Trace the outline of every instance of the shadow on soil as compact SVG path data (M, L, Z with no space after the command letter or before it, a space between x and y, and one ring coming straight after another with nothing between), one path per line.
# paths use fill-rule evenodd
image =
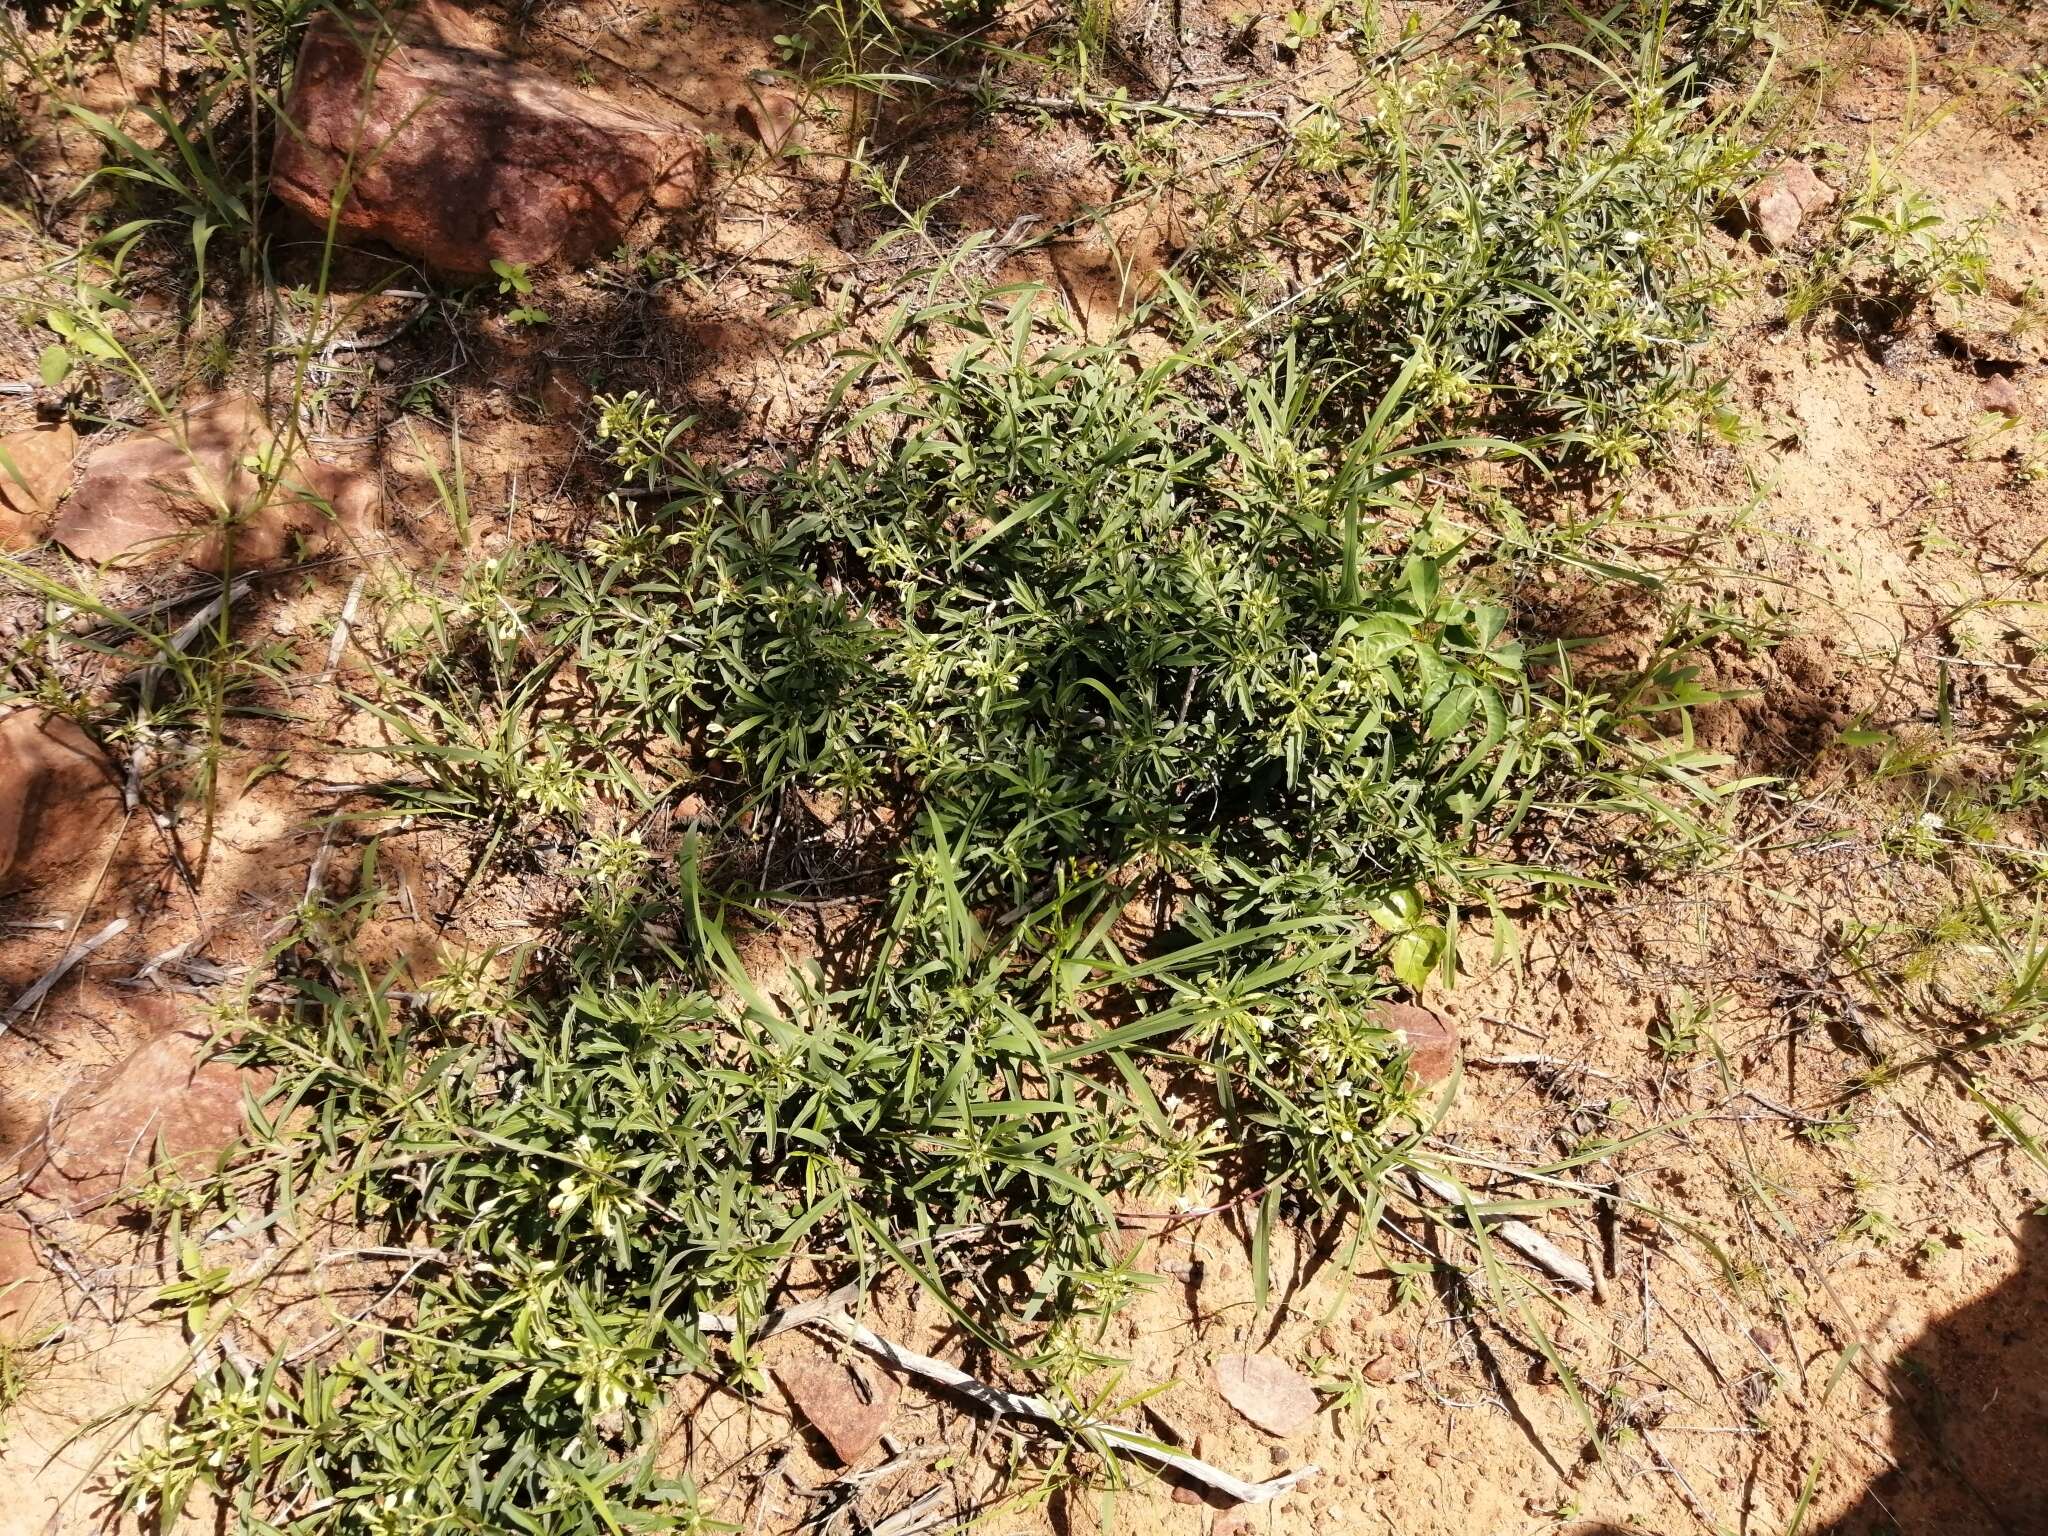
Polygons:
M1868 1484L1849 1512L1830 1523L1805 1525L1808 1536L2037 1536L2048 1531L2048 1216L2025 1217L2019 1232L2020 1268L2004 1285L1932 1325L1897 1356L1881 1364L1885 1387L1894 1408L1888 1455L1894 1468ZM1574 1529L1573 1536L1646 1536L1637 1528L1595 1524Z

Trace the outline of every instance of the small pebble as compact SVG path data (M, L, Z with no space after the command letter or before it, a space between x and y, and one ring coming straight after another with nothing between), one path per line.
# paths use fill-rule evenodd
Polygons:
M2024 401L2016 382L2012 377L2002 374L1993 374L1982 380L1979 390L1979 403L1983 410L2003 415L2012 420L2017 420L2024 414Z

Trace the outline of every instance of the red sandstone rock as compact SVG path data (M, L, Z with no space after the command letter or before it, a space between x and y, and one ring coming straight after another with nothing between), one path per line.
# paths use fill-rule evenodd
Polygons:
M273 564L291 553L296 542L317 550L336 527L360 533L373 521L380 494L370 476L319 463L303 450L280 469L273 463L280 446L256 400L244 395L230 395L195 404L154 429L131 434L88 455L75 493L52 526L52 536L75 556L98 563L159 559L181 554L195 568L211 571Z
M1991 374L1983 379L1979 388L1979 404L1984 411L1998 413L2016 421L2025 414L2025 401L2016 381L2008 374Z
M95 848L122 806L114 772L104 754L74 722L39 710L22 708L0 718L0 892L40 881L75 864Z
M22 548L38 539L41 523L50 515L69 484L78 436L69 423L49 423L0 437L0 549Z
M1229 1354L1219 1358L1214 1371L1218 1391L1244 1418L1268 1433L1283 1438L1300 1430L1314 1417L1320 1403L1311 1384L1288 1364L1268 1355Z
M753 101L739 103L734 110L735 125L759 142L770 157L780 157L790 145L802 116L802 105L796 97L786 92L762 89Z
M266 1079L224 1061L207 1059L209 1032L198 1025L184 1025L156 1037L95 1078L74 1087L59 1100L43 1138L25 1152L20 1162L27 1193L61 1204L76 1215L99 1213L108 1220L122 1213L117 1198L164 1167L188 1178L204 1176L244 1131L244 1091L260 1094Z
M1772 169L1751 192L1748 205L1751 223L1773 248L1783 247L1794 238L1807 216L1832 204L1837 196L1804 162L1789 158Z
M805 1420L825 1438L842 1465L853 1466L877 1443L900 1394L899 1384L885 1373L862 1362L850 1366L825 1358L801 1359L774 1367L776 1378Z
M694 203L707 172L703 138L696 130L644 117L478 44L476 28L461 13L443 6L421 6L393 33L378 32L368 16L345 23L330 12L317 15L304 37L287 114L293 126L280 133L272 168L273 192L323 228L335 193L348 180L337 226L345 235L378 240L448 273L483 275L493 259L526 265L587 262L614 249L648 205L674 212Z
M1206 1502L1202 1486L1191 1481L1179 1480L1172 1484L1171 1499L1174 1503L1198 1507ZM1207 1447L1204 1435L1197 1433L1188 1446L1188 1453L1198 1459L1207 1459Z
M1455 1029L1434 1012L1414 1005L1389 1003L1381 1005L1378 1011L1380 1024L1400 1037L1409 1052L1409 1071L1422 1084L1434 1084L1447 1080L1453 1073L1458 1062L1459 1042Z

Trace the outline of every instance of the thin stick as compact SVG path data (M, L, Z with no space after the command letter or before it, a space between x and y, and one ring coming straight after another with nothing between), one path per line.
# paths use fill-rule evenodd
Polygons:
M1111 111L1148 112L1231 121L1256 122L1278 128L1287 127L1281 113L1272 110L1175 103L1162 99L1128 101L1114 100L1094 101L1080 95L1070 97L1021 94L987 81L892 70L889 79L947 92L981 97L994 110L1041 112L1051 115L1104 115Z
M367 573L359 573L350 588L338 618L327 653L321 681L331 679L336 672L348 639L351 626L366 583Z
M1589 1270L1527 1224L1510 1218L1491 1226L1492 1233L1533 1263L1574 1288L1591 1292L1594 1280ZM1467 1202L1454 1185L1419 1170L1409 1169L1405 1172L1411 1183L1448 1204L1462 1207Z
M0 1019L0 1034L4 1034L20 1017L36 1006L47 993L74 967L129 927L129 919L124 917L115 919L92 937L74 945L42 977L23 992Z
M1312 1464L1262 1483L1252 1483L1119 1426L1091 1418L1073 1416L1041 1398L997 1389L950 1365L908 1350L856 1323L841 1311L813 1321L810 1326L831 1330L896 1369L947 1386L999 1416L1034 1419L1080 1435L1091 1436L1192 1479L1242 1504L1271 1502L1317 1470Z

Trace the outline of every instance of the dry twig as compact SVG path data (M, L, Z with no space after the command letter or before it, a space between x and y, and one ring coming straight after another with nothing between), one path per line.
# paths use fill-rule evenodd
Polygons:
M1000 1417L1031 1419L1097 1440L1166 1468L1242 1503L1268 1503L1317 1470L1312 1464L1261 1483L1248 1482L1207 1463L1117 1425L1068 1413L1042 1398L993 1387L947 1363L911 1351L853 1321L843 1309L854 1293L851 1285L823 1298L769 1314L756 1334L756 1338L802 1325L829 1331L859 1347L897 1371L945 1386ZM699 1314L698 1325L706 1333L729 1334L738 1331L736 1318L715 1314Z
M1594 1278L1588 1269L1526 1223L1510 1219L1493 1224L1490 1229L1495 1236L1539 1267L1574 1288L1591 1292ZM1412 1168L1406 1172L1407 1180L1420 1192L1426 1192L1444 1202L1462 1208L1467 1202L1455 1185Z
M22 1016L37 1005L46 994L74 967L129 927L129 919L122 917L113 920L92 937L73 945L42 977L26 989L0 1018L0 1034L4 1034Z

